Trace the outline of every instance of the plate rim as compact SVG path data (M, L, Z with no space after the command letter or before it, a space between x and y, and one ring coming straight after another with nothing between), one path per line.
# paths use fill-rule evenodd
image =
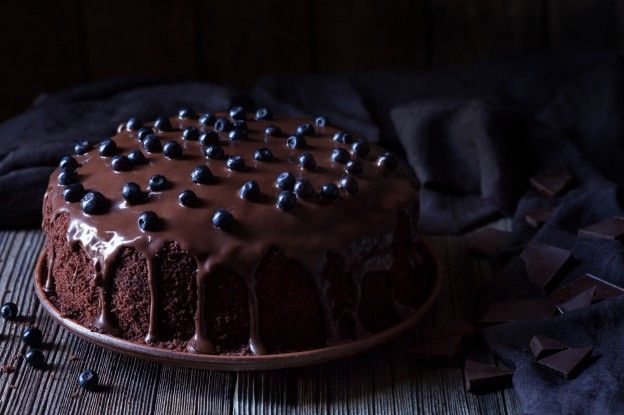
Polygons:
M398 323L382 331L361 339L321 348L294 352L253 356L217 355L196 354L165 349L133 342L113 336L93 331L62 315L49 300L42 284L46 263L46 251L44 246L39 256L34 270L34 284L35 292L44 309L54 320L71 333L93 344L115 352L153 362L202 369L226 371L252 371L281 369L308 366L349 357L364 352L391 341L412 328L432 306L439 296L443 282L438 258L425 241L419 240L418 245L432 263L434 283L428 295L412 315Z

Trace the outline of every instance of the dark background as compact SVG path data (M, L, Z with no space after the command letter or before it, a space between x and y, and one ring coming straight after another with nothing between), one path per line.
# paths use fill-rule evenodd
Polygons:
M23 110L41 93L119 75L148 74L173 79L200 80L243 88L249 87L261 75L271 73L314 73L381 70L430 70L460 67L485 58L507 56L556 49L624 49L624 2L612 0L516 0L512 1L444 0L348 0L344 1L322 0L209 1L193 0L168 1L152 0L125 1L69 0L34 3L24 1L5 3L0 14L0 96L0 121Z

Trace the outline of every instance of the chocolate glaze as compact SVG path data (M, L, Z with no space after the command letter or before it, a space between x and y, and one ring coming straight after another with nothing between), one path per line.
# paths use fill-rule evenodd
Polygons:
M151 300L149 328L145 342L158 342L156 283L153 273L155 255L165 241L177 241L197 262L197 300L194 335L187 343L187 350L198 353L215 353L215 347L206 332L203 284L215 267L224 266L245 277L249 292L250 322L249 347L253 354L267 353L259 332L254 272L264 254L272 247L279 247L288 257L300 262L314 275L320 291L324 290L319 277L327 252L342 252L358 286L365 272L391 269L393 260L390 248L400 211L416 221L418 205L418 189L406 168L402 165L391 173L377 166L376 160L383 150L371 144L371 151L363 160L364 172L356 177L360 190L352 196L344 192L333 202L322 201L317 195L322 183L336 183L346 174L343 164L331 162L331 150L342 147L350 151L350 146L332 141L332 136L339 130L330 126L317 127L314 137L307 137L306 149L290 149L285 142L301 123L312 121L306 118L285 118L258 122L248 115L249 138L231 142L225 132L219 133L221 145L228 156L241 155L248 168L243 172L227 170L225 160L213 160L203 156L203 148L199 142L182 140L181 129L193 125L201 131L213 129L201 125L194 119L170 118L174 131L156 133L162 142L175 139L184 149L183 159L169 159L162 153L146 153L137 137L137 132L120 128L113 138L123 155L138 147L150 162L126 172L112 171L110 158L100 157L96 148L76 158L80 165L78 173L85 188L101 192L111 203L110 211L101 215L87 215L80 208L80 203L67 203L62 196L63 186L57 185L58 170L53 173L46 195L46 204L51 204L54 218L65 211L70 215L67 240L81 245L94 263L96 272L93 277L99 289L100 314L93 326L102 332L116 334L116 328L111 313L111 269L123 247L134 248L147 259ZM275 179L282 171L291 171L297 178L307 177L317 191L315 197L308 199L299 198L293 211L283 212L274 205L280 190L275 185ZM149 193L146 203L132 206L123 201L120 190L125 182L134 181L146 190L149 177L161 173L172 183L167 190ZM155 232L142 232L137 223L140 212L154 210L163 221L163 228ZM212 227L211 217L216 208L225 208L234 215L234 224L226 231ZM190 172L198 165L207 165L217 178L212 185L193 184ZM260 185L261 197L256 201L243 200L239 195L239 189L246 181L254 179ZM178 194L185 189L194 190L201 202L198 207L183 207L178 202ZM318 164L314 170L303 170L298 163L298 156L304 151L311 153ZM269 147L276 158L273 162L254 161L253 153L260 147ZM265 136L263 132L270 123L279 126L284 134L278 137ZM335 320L327 323L329 342L335 341ZM407 315L411 308L395 302L400 315ZM54 284L49 274L46 289L53 290ZM356 331L363 334L367 331L357 324ZM330 316L328 305L323 306Z

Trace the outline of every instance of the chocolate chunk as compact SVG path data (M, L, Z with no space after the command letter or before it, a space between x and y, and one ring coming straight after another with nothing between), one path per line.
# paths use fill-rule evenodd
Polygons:
M548 368L567 379L577 374L589 357L591 353L592 347L582 347L580 348L571 348L554 354L538 361L539 364Z
M466 385L466 389L471 392L480 392L501 389L510 386L513 373L513 370L505 368L500 368L490 364L486 364L470 360L467 360L464 368Z
M568 312L585 307L591 305L594 295L596 287L594 286L576 296L564 303L558 304L557 307L562 314Z
M544 196L553 197L562 194L569 186L572 182L572 177L566 168L559 168L540 173L531 177L530 178L530 183L532 187Z
M501 230L493 228L487 228L475 234L472 245L468 249L468 253L474 256L485 258L491 257L500 248L506 243L511 233L511 232Z
M552 316L554 312L554 303L549 299L541 299L537 300L528 300L498 301L490 304L486 313L481 322L485 324L496 324L510 321L539 319Z
M595 287L592 302L596 302L624 295L624 289L603 280L591 274L585 274L566 285L556 290L549 296L555 303L559 304L566 303L592 287Z
M462 340L462 335L451 335L451 336L434 339L414 345L408 349L408 354L412 357L419 359L442 361L449 361L459 353Z
M578 235L582 237L602 239L608 239L624 241L624 217L617 217L617 216L601 222L582 228L578 230Z
M549 245L537 242L530 242L525 248L520 257L524 262L527 274L530 281L540 289L545 294L556 282L557 279L562 275L565 270L565 266L571 258L571 254L569 251Z
M530 349L535 359L537 360L541 359L558 352L568 349L567 346L555 340L545 336L541 335L534 335L529 344Z
M545 208L530 210L524 213L524 217L525 221L531 226L538 229L551 218L556 208L554 207Z

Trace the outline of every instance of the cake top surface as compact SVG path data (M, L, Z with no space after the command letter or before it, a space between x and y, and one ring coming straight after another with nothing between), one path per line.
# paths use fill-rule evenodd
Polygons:
M357 239L392 231L396 225L398 209L414 207L418 196L417 188L407 169L392 156L380 148L328 124L326 118L274 118L261 111L253 115L235 107L228 113L195 115L191 110L182 110L179 115L144 124L133 118L121 126L115 136L104 139L94 148L84 141L76 144L77 155L63 158L57 170L53 173L47 194L55 215L66 212L70 215L69 238L81 241L94 257L105 259L122 246L131 246L146 254L154 254L165 241L177 241L208 272L213 266L226 264L234 268L253 267L270 246L279 246L287 255L305 262L314 262L313 256L332 249L341 250Z

